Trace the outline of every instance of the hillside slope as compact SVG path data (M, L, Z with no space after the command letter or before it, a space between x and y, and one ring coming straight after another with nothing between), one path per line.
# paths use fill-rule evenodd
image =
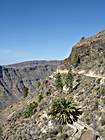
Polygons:
M52 72L56 71L57 66L62 63L60 62L62 61L32 61L28 62L25 62L17 64L2 66L0 66L0 108L2 108L13 102L17 102L15 101L18 100L22 97L23 97L23 92L25 87L27 87L29 90L29 92L33 92L31 91L35 90L35 83L41 79L43 79L47 76L51 74Z

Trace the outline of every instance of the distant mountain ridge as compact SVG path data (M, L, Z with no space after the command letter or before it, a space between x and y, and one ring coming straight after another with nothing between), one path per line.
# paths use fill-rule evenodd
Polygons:
M28 87L30 91L33 91L35 83L41 79L43 79L47 76L51 74L52 72L56 71L57 66L63 62L61 61L46 61L42 60L44 61L34 61L24 62L16 64L0 66L0 108L2 108L13 102L17 102L15 101L19 99L23 96L23 91L25 87Z
M50 64L55 65L55 63L59 63L58 64L64 61L58 60L33 60L31 61L26 61L13 64L3 65L1 66L12 68L10 67L15 68L26 67L30 66L30 67L34 65L47 65L45 64L49 65L48 64L52 65Z

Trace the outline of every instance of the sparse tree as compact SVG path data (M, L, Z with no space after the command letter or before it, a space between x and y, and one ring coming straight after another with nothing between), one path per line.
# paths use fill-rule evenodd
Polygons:
M69 92L71 92L73 88L73 83L74 79L73 75L71 71L71 68L66 76L66 78L65 83L68 88L69 88Z
M86 40L85 39L84 35L83 37L81 37L80 41Z

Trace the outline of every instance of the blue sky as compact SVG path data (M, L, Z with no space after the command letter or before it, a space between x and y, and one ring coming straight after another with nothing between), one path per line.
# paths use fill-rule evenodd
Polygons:
M105 0L0 0L0 65L4 64L8 64L31 60L41 60L45 59L48 60L59 59L63 59L67 57L70 53L72 47L75 43L79 41L82 36L86 37L94 34L101 30L105 29Z

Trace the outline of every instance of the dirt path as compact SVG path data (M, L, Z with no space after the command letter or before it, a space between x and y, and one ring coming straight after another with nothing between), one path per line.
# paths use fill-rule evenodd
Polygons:
M101 79L105 79L105 76L103 76L100 74L95 74L95 72L93 71L89 71L87 74L85 70L81 70L79 71L71 71L75 74L77 74L89 77L97 78Z
M71 71L75 74L84 75L84 76L96 78L105 79L105 76L103 76L100 74L95 74L95 72L94 71L90 71L87 73L86 74L86 70L74 71L75 70ZM57 70L57 73L66 74L68 73L68 70L64 69L66 70Z

